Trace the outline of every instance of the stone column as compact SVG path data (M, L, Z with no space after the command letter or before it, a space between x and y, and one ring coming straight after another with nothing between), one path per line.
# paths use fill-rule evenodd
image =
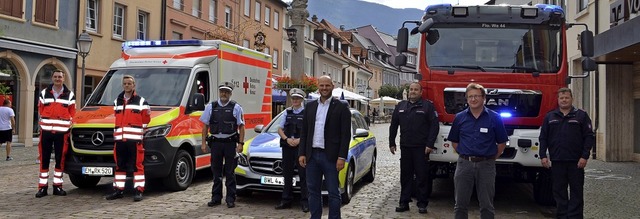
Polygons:
M307 8L307 4L308 0L293 0L291 4L291 9L287 13L291 19L291 28L296 28L296 38L297 48L293 51L291 59L291 78L297 81L301 81L303 77L304 73L304 53L305 49L304 32L304 26L309 15Z

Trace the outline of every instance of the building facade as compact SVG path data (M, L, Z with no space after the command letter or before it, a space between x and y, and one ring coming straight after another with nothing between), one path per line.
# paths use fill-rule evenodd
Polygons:
M52 83L51 78L53 70L59 69L65 72L65 85L75 90L77 54L76 39L79 33L77 23L79 4L78 0L69 0L67 1L3 1L3 6L0 12L0 25L2 29L0 33L0 85L3 99L11 99L16 115L18 142L23 143L27 146L33 146L33 136L38 133L38 114L37 107L39 91Z

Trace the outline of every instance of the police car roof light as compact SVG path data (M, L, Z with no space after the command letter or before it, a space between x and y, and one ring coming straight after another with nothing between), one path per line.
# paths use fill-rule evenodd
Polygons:
M144 41L138 40L140 41L127 41L122 43L122 47L123 51L125 49L137 47L155 47L176 46L198 46L202 45L202 41L200 40L160 40Z
M548 4L536 4L535 6L545 12L548 12L559 13L563 15L564 15L564 10L561 6Z

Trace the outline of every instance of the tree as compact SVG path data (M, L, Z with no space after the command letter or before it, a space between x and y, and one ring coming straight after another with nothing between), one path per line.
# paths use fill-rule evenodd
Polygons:
M214 28L207 30L204 34L204 40L214 39L218 39L226 41L230 43L238 45L242 45L242 40L248 38L245 34L250 34L254 32L258 32L262 30L262 26L260 22L256 22L250 19L242 17L240 22L236 25L230 24L230 27L228 28L223 25L214 25Z
M398 87L388 84L384 84L386 85L382 85L379 89L379 93L378 91L380 97L385 96L394 97L392 98L397 98L398 91L399 91Z

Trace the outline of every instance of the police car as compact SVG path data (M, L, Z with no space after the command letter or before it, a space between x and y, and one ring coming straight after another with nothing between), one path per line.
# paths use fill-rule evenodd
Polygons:
M285 118L281 112L267 126L259 125L254 130L260 134L255 137L245 142L245 148L238 158L238 165L235 170L238 193L240 195L246 195L250 194L254 191L261 191L282 192L284 181L282 166L282 156L280 144L280 138L278 134L278 124ZM376 172L376 140L373 134L369 129L362 115L356 109L350 109L351 115L351 132L352 136L344 169L339 172L339 179L340 191L343 203L349 203L353 194L353 185L360 180L371 182L374 180ZM300 189L300 182L296 169L293 183L294 192L298 193ZM327 191L323 189L322 194L327 195Z

